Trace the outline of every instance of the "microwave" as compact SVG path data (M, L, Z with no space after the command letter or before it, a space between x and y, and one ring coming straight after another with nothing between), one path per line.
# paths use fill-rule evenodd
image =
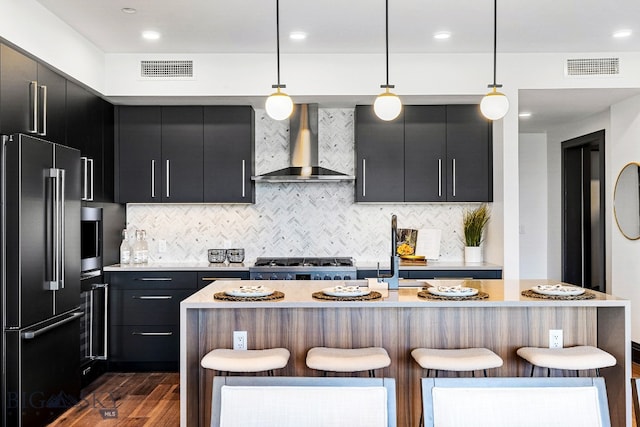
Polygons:
M102 269L103 265L102 256L103 258L103 212L102 208L88 207L81 207L81 274L85 274L91 272Z

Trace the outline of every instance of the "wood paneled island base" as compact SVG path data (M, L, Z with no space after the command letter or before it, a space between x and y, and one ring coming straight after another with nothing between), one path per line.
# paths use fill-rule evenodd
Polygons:
M311 347L322 346L349 348L379 346L387 349L392 361L389 367L376 372L376 376L396 378L398 426L414 426L418 424L421 409L420 378L427 374L411 359L410 351L417 347L450 348L487 347L504 359L504 366L489 371L489 376L528 376L527 366L516 354L517 348L524 346L548 346L548 329L563 329L564 346L594 345L612 354L618 359L616 367L601 369L601 375L605 378L613 427L630 425L630 404L631 342L629 328L629 302L594 291L595 299L563 301L528 298L520 295L520 291L548 281L467 280L464 284L490 294L488 299L473 301L436 301L417 297L420 287L403 287L398 291L384 291L382 300L359 302L314 300L311 294L328 286L328 282L303 281L243 282L243 284L262 284L285 293L285 299L271 302L232 302L213 300L214 293L238 286L238 282L216 282L181 302L181 426L208 426L210 421L211 386L214 373L200 367L200 359L210 350L216 348L232 348L233 330L247 331L249 349L283 347L290 350L291 358L287 367L275 373L284 376L321 376L321 372L308 369L305 364L306 353ZM438 281L428 280L429 284L437 285ZM541 369L536 375L547 375Z

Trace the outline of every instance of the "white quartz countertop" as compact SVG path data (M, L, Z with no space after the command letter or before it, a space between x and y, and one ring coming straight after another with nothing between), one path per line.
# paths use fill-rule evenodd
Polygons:
M399 290L390 291L377 289L382 295L382 299L366 301L334 301L314 299L312 294L327 287L328 282L308 281L243 281L242 285L249 286L263 285L284 293L284 299L270 301L227 301L215 299L214 294L238 287L238 281L216 281L181 302L181 309L266 308L321 308L344 307L498 307L511 306L515 307L536 306L591 306L595 307L612 306L629 306L629 301L602 293L588 290L596 295L594 299L566 300L541 299L522 296L521 291L529 289L536 285L559 283L557 281L543 280L507 280L490 279L486 280L459 280L460 284L469 287L474 287L490 296L484 300L436 300L419 297L418 293L424 285L450 286L457 281L449 280L443 281L433 280L403 281ZM346 283L339 281L332 281L331 287ZM357 281L349 281L345 284L352 284ZM367 281L358 281L365 285Z
M157 262L159 263L137 264L116 264L103 267L105 271L110 272L127 271L248 271L249 267L253 266L253 262L247 263L219 263L197 262ZM425 266L422 265L400 266L400 270L475 270L502 270L501 266L488 263L476 263L466 264L462 262L429 261ZM378 267L376 261L364 261L362 262L356 262L356 268L360 270L374 270ZM388 261L380 263L380 269L385 270L389 269Z

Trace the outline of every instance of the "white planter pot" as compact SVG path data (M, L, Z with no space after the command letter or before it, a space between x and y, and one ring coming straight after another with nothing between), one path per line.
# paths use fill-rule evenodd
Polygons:
M482 248L479 246L472 246L474 247L465 246L464 251L464 257L465 263L483 263Z

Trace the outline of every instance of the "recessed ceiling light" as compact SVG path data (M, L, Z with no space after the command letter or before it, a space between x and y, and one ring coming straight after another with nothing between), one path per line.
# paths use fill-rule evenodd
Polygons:
M299 31L295 31L290 33L289 38L292 40L303 40L307 38L307 34L304 32Z
M158 40L160 37L160 33L156 31L152 31L151 30L147 31L143 31L142 36L144 39L151 40Z
M533 115L532 114L531 112L521 112L520 114L519 112L519 117L522 118L529 118Z
M134 8L126 7L121 9L122 12L128 14L133 14L137 12L138 11Z
M624 38L629 37L632 35L632 31L628 29L622 29L624 30L619 30L614 32L613 35L614 38Z
M451 33L446 31L439 31L441 32L436 32L433 37L440 40L448 39L451 37Z

